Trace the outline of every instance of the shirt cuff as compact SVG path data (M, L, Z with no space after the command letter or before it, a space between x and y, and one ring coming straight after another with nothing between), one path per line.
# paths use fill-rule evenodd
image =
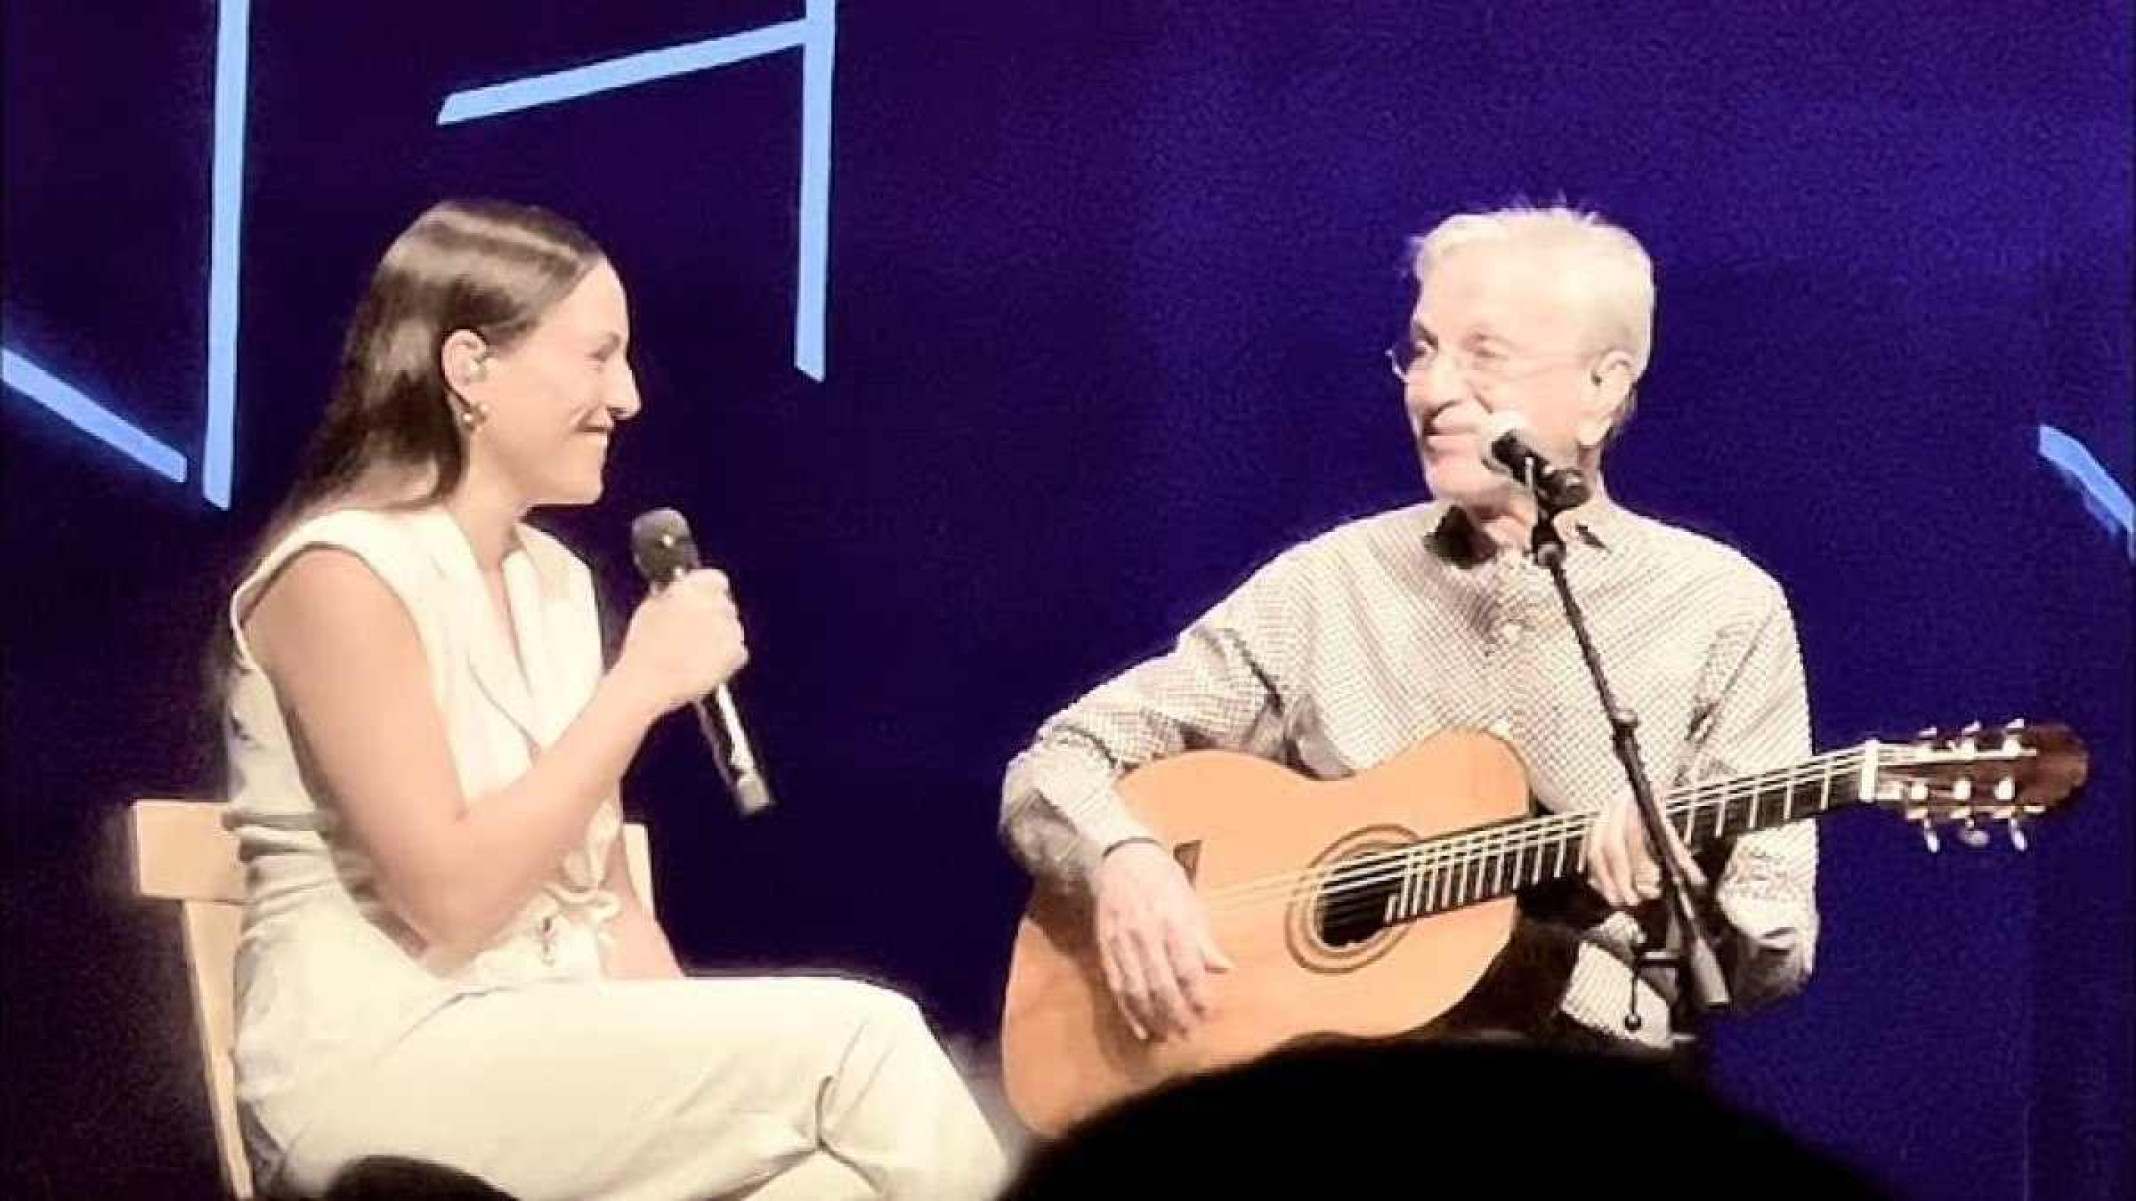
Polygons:
M1090 882L1098 864L1107 852L1125 842L1141 840L1163 845L1152 831L1131 813L1111 781L1099 781L1068 800L1053 802L1078 835L1070 868L1081 881Z

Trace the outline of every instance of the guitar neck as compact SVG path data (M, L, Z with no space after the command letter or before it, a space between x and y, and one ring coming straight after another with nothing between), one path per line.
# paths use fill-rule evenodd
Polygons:
M1595 816L1589 813L1549 814L1479 827L1419 842L1393 856L1395 871L1382 876L1388 884L1382 920L1389 923L1411 920L1507 896L1527 887L1585 873L1584 843ZM1875 795L1877 771L1888 748L1873 741L1770 771L1676 788L1660 800L1665 819L1693 852L1722 840L1815 817Z

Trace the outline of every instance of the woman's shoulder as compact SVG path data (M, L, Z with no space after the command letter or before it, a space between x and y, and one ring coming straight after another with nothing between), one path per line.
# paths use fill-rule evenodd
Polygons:
M421 593L418 542L408 525L408 515L386 510L340 508L304 517L277 538L230 598L229 617L240 668L254 663L247 627L256 610L275 609L285 617L303 617L302 623L367 629L401 609L416 610L415 598ZM340 554L316 554L321 550L345 552Z
M415 528L419 512L355 507L342 507L311 515L291 526L262 557L261 567L271 573L278 564L313 547L330 546L348 550L376 566L385 567L419 549L419 538Z

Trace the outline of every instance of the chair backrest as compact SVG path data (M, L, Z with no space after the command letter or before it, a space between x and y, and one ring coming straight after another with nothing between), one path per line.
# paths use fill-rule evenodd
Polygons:
M222 804L190 800L143 799L133 803L130 824L135 891L140 897L178 902L196 1028L224 1183L234 1198L251 1199L253 1185L238 1126L232 1053L234 1042L234 962L241 926L244 881L234 834L222 827ZM649 838L646 827L635 822L624 824L625 860L633 885L649 912L653 907Z

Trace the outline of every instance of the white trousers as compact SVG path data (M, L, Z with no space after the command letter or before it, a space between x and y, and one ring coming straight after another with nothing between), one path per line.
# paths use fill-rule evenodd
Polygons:
M746 1195L754 1200L880 1198L950 1201L991 1197L1006 1168L991 1129L911 1000L884 988L836 978L774 977L551 983L460 998L425 1021L291 1141L277 1188L317 1196L342 1166L369 1155L406 1156L470 1172L520 1200L686 1201Z

